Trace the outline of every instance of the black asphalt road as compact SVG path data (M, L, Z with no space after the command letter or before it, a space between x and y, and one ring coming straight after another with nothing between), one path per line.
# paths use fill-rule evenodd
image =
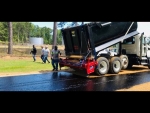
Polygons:
M145 72L133 74L123 75L107 76L92 78L87 78L71 74L72 73L66 72L50 72L48 73L40 74L24 75L18 76L4 77L0 77L0 91L113 91L124 88L128 88L142 83L150 82L150 72Z

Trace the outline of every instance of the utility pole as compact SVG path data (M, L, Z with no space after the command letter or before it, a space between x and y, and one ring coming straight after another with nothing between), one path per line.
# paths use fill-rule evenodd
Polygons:
M53 45L56 45L57 43L57 22L54 22L53 29Z
M9 34L8 41L8 54L12 54L12 47L13 43L12 42L13 36L12 23L13 22L8 22L8 30Z

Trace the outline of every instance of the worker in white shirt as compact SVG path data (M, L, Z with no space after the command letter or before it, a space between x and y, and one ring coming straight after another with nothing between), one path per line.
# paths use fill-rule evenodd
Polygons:
M45 46L44 55L43 63L44 62L45 64L47 60L49 64L51 62L48 60L48 56L50 56L50 49L49 51L48 46Z

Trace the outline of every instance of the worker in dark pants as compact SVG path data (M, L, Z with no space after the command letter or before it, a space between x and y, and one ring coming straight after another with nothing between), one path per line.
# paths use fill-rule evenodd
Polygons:
M43 64L44 62L44 51L45 49L42 45L41 48L41 58Z
M35 63L36 60L36 55L37 51L35 46L33 44L33 48L30 53L30 55L31 53L34 61Z
M61 55L60 51L59 51L57 46L54 46L54 48L51 53L51 57L52 61L53 71L58 71L58 66L60 58L58 57Z

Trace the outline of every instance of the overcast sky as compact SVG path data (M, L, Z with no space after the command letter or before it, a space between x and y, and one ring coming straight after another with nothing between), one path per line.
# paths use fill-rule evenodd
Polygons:
M141 32L145 32L143 33L149 36L150 36L150 22L138 22L138 31ZM53 29L53 22L31 22L35 25L38 25L40 27L45 27L45 26L50 28Z

